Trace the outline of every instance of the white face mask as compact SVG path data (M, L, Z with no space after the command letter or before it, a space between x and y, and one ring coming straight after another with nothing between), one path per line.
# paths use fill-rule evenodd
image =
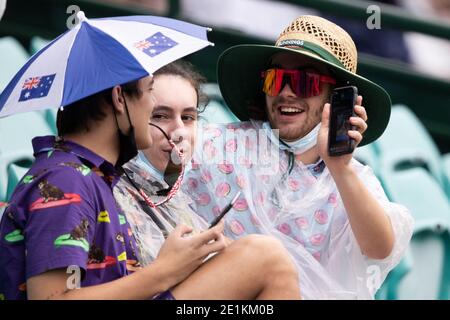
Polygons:
M0 21L4 13L6 6L6 0L0 0Z
M136 163L141 167L146 170L155 178L160 181L164 181L164 173L155 168L151 163L146 157L144 153L140 151L139 150L138 155L136 158Z
M320 123L315 127L305 136L295 141L289 142L283 140L279 138L278 134L275 134L273 129L271 127L269 122L264 122L261 126L269 132L268 134L271 141L278 145L281 150L285 150L293 153L297 155L306 152L317 144L317 139L321 124Z

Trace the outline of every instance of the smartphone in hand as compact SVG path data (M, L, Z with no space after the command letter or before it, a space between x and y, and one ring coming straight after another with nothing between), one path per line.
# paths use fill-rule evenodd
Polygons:
M355 126L351 125L350 121L350 117L355 116L354 108L358 94L357 88L354 86L343 87L334 89L331 96L330 120L328 142L328 151L330 156L337 156L352 153L355 147L355 140L348 136L348 130L355 130Z
M221 219L225 216L226 213L230 211L233 206L238 199L241 194L241 191L239 191L234 197L231 201L221 212L213 221L210 226L209 229L213 228L213 227L219 223Z

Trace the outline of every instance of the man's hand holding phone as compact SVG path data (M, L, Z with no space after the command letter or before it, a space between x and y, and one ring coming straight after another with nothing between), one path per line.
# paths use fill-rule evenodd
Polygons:
M337 126L331 125L331 103L325 103L322 114L321 127L318 138L318 147L319 155L324 161L331 173L338 172L348 166L352 158L354 148L356 148L362 140L363 134L367 128L367 114L365 109L362 105L363 97L359 95L355 100L356 100L352 110L354 114L349 117L348 123L354 128L346 129L348 138L352 138L350 142L354 145L350 146L352 150L346 153L344 152L340 155L330 155L330 148L329 139L332 134L330 131L332 126L334 131L334 137L338 137Z
M348 132L357 128L350 122L351 117L355 116L356 114L354 109L357 101L358 93L357 88L353 86L348 86L346 87L336 88L332 91L329 121L328 140L328 154L331 156L338 156L353 153L355 146L355 140L349 136Z

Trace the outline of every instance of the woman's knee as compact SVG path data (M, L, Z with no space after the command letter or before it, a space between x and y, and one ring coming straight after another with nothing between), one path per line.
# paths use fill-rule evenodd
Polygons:
M252 234L235 240L231 246L227 250L230 258L243 267L253 269L253 274L258 276L256 281L261 281L266 285L269 283L282 283L287 286L291 285L296 286L298 282L298 274L297 269L289 253L280 240L272 236Z
M241 238L235 241L236 249L238 250L242 249L261 259L266 259L271 263L274 261L291 261L289 253L280 240L272 236L262 235L257 234L253 234Z
M250 234L252 235L247 235L234 241L233 243L236 248L243 249L251 250L252 252L259 253L265 252L268 250L274 249L283 250L282 243L277 239L273 237L265 235L255 234Z

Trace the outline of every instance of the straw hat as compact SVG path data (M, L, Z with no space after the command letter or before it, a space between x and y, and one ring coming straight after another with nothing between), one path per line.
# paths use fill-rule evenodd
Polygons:
M227 104L237 117L242 120L253 118L257 119L259 115L263 113L262 97L264 97L261 86L260 72L268 68L272 56L277 53L284 52L291 52L325 64L338 82L336 86L353 85L357 87L359 94L363 96L363 105L366 109L368 116L368 128L359 146L367 144L377 139L384 131L390 119L391 101L389 95L383 88L367 79L356 74L357 66L357 52L354 42L345 30L328 20L315 16L304 15L297 18L281 33L274 46L245 44L232 47L223 52L218 61L218 81L221 92Z

